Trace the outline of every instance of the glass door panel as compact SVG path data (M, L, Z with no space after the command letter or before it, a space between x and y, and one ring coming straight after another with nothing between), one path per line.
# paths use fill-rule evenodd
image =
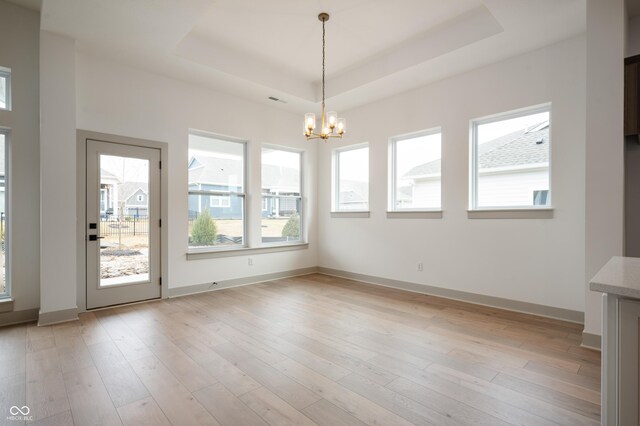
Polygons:
M149 160L101 154L100 159L100 191L101 195L100 210L100 287L149 281Z

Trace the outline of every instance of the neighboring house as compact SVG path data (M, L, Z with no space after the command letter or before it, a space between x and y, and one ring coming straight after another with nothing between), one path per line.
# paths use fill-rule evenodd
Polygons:
M114 174L102 168L100 170L100 214L101 218L106 219L117 218L118 212L117 199L118 201L118 186L120 181Z
M288 217L292 214L300 211L300 192L300 175L299 170L291 168L274 165L264 164L261 171L263 201L262 202L262 217Z
M242 172L242 162L238 159L207 156L193 156L188 163L188 190L204 191L241 192ZM242 198L226 195L217 195L213 196L203 195L190 195L188 203L189 209L189 218L192 219L207 209L213 217L228 219L242 219Z
M143 182L128 182L122 183L113 173L101 168L100 187L100 214L103 219L108 220L117 220L121 214L125 217L148 217L148 184Z
M478 160L479 175L478 184L478 206L548 205L549 175L549 122L548 120L524 130L517 131L479 145ZM415 167L404 175L404 179L410 179L413 187L412 200L423 205L440 205L440 198L441 160L435 160Z
M298 169L269 165L264 165L262 169L262 217L287 217L300 209L299 200L293 197L299 197L300 177ZM191 158L188 165L188 185L190 191L242 192L238 184L242 181L242 165L241 160L202 155L196 155ZM195 218L199 213L208 210L214 218L228 219L242 219L242 198L229 195L217 195L213 196L197 194L191 194L189 198L189 218Z
M148 217L148 183L144 182L126 182L118 185L118 197L119 203L118 208L121 209L123 215L133 217Z
M339 207L340 210L361 210L365 211L369 209L368 202L368 194L369 186L367 182L363 182L347 180L340 180Z

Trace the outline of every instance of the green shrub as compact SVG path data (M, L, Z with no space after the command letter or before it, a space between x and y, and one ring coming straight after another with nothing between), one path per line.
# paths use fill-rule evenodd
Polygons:
M283 228L282 233L282 237L286 237L294 239L300 239L300 219L298 214L294 214L290 216L287 222Z
M213 245L215 242L217 234L217 227L208 209L200 213L194 222L192 230L192 243L195 245Z

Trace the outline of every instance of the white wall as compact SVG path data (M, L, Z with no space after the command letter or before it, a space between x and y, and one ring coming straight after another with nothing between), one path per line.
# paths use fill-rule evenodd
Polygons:
M40 274L39 249L39 111L39 14L0 0L0 66L12 68L12 89L13 111L0 111L0 127L10 128L10 165L9 184L11 193L9 203L9 211L11 223L11 256L9 265L12 281L12 295L14 299L14 311L20 311L38 308L40 303L39 278Z
M624 169L623 102L625 27L625 15L624 0L587 0L587 77L586 94L587 98L586 145L586 223L585 282L589 281L611 257L623 254L623 173ZM586 287L585 333L601 334L601 294L591 291Z
M40 145L40 177L41 222L40 251L41 260L40 279L41 297L40 314L76 308L77 263L76 258L76 175L75 108L75 43L72 39L47 32L41 32L40 41L40 128L41 132Z
M316 202L316 142L306 142L300 131L303 117L257 103L244 100L183 82L128 67L79 52L76 61L77 128L81 129L166 142L169 146L169 168L163 167L169 174L169 217L162 222L169 225L169 287L178 287L317 266ZM260 174L261 143L294 147L305 151L304 208L310 245L308 249L258 255L252 253L253 266L248 266L247 256L187 261L187 170L188 132L189 128L249 139L249 188L254 190L248 196L248 207L252 216L259 218L261 213ZM254 220L249 237L254 246L260 242L260 219Z
M319 208L318 212L320 243L319 262L321 266L363 274L430 285L580 311L584 310L585 74L585 37L578 37L555 45L457 76L344 113L349 122L348 140L321 145L319 156ZM484 220L467 218L468 198L469 120L510 110L546 103L552 102L552 183L555 212L553 219ZM387 158L388 137L442 126L442 197L443 219L386 219ZM330 218L331 148L361 142L370 142L371 216L367 219ZM417 272L417 262L424 262L424 272Z

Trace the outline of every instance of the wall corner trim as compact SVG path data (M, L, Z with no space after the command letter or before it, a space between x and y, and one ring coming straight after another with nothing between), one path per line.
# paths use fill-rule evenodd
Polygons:
M596 334L588 333L583 331L582 336L582 341L581 346L586 348L595 350L600 351L601 349L601 336Z
M45 312L39 311L38 322L39 326L51 325L66 322L78 320L78 307L73 308L64 310Z

